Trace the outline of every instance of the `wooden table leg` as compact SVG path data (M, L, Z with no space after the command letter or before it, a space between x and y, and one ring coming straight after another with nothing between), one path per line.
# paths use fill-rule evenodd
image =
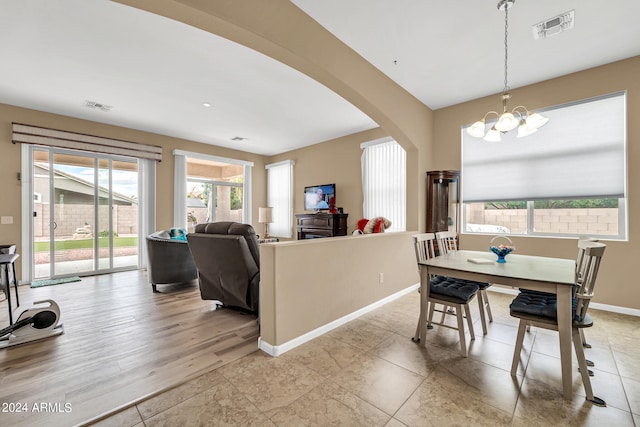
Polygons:
M12 306L11 297L11 284L9 278L9 268L8 264L3 264L2 267L3 267L5 271L6 287L6 294L8 306L9 322L10 325L13 324Z
M12 265L12 269L15 293L16 301L16 307L19 307L20 305L19 301L18 288L17 276L16 275L15 262L13 262Z
M557 315L559 338L560 352L562 372L563 394L565 399L572 400L572 361L571 352L572 340L571 336L572 328L572 287L565 285L557 285L556 291L557 295Z
M419 337L421 346L426 347L426 319L428 304L428 293L429 289L428 285L429 281L428 274L428 269L425 265L420 265L420 302L419 325Z

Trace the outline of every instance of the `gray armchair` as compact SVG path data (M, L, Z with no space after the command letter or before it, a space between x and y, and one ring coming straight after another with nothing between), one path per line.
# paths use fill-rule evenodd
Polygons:
M259 300L259 247L255 231L251 225L225 221L201 224L196 225L195 232L187 234L187 240L198 270L201 295L202 299L219 301L226 306L257 313Z
M157 292L157 285L161 284L180 283L192 281L198 277L196 266L188 246L187 241L171 239L168 231L158 231L146 237L148 257L148 272L149 280L152 284L153 292Z

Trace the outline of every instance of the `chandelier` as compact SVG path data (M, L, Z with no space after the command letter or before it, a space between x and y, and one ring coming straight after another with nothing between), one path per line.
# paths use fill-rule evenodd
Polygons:
M521 105L515 107L509 111L507 105L507 101L512 97L509 92L508 79L508 9L513 6L516 0L499 0L497 8L505 11L505 20L504 43L505 50L504 59L504 88L501 98L502 100L503 110L501 114L495 111L490 111L486 113L482 119L474 123L466 129L468 134L474 137L483 137L484 141L496 142L501 140L501 133L505 133L518 127L517 137L524 137L536 132L541 127L548 122L549 119L535 112L531 112ZM490 115L495 115L497 120L485 135L485 121Z

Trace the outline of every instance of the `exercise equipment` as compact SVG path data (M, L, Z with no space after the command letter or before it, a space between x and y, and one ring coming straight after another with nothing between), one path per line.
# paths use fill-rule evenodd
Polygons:
M52 300L42 300L34 302L34 305L43 304L48 304L48 306L30 308L21 313L16 322L1 330L0 331L0 349L3 348L46 338L64 333L63 325L58 323L60 316L60 309L56 302Z

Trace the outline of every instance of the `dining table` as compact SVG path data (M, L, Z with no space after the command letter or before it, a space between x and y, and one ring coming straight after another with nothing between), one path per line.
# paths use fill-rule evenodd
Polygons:
M495 254L481 251L457 250L419 262L421 292L418 337L421 345L426 347L426 318L429 287L429 278L438 275L489 283L496 285L555 293L557 297L557 313L563 392L565 399L572 399L572 299L574 291L576 260L570 259L514 254L509 254L504 263L499 263Z

